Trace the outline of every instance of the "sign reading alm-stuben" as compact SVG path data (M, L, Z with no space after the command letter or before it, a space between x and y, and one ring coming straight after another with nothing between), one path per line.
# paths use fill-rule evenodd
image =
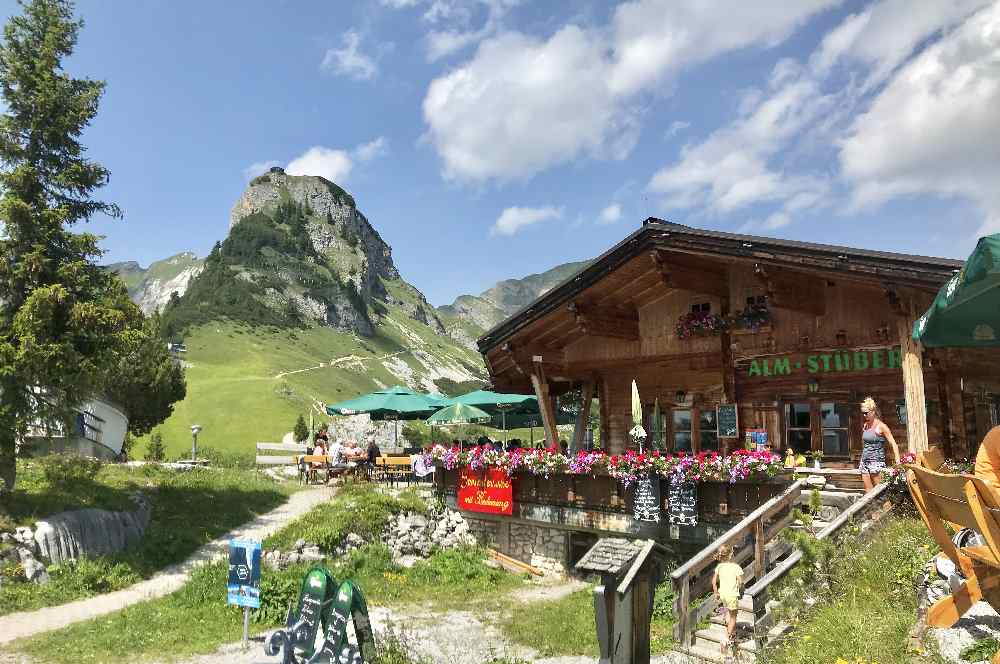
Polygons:
M479 471L474 471L464 467L460 472L457 496L458 509L495 514L512 515L512 479L502 470L495 468L489 468Z
M789 356L752 359L747 364L746 377L762 377L789 376L799 373L816 374L869 371L873 370L896 369L901 368L901 351L899 346L892 348L834 351L804 356Z

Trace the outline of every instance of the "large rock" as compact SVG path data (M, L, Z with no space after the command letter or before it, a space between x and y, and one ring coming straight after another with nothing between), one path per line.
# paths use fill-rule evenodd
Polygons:
M35 524L34 541L39 557L53 563L75 560L81 556L93 557L120 552L141 539L150 520L150 507L146 501L137 496L137 509L130 512L121 512L90 508L59 513Z

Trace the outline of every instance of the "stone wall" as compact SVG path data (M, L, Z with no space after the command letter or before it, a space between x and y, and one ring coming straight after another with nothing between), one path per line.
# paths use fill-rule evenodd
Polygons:
M471 518L467 513L465 517L470 532L481 546L490 547L510 557L538 568L547 575L567 576L568 549L570 532L533 524Z

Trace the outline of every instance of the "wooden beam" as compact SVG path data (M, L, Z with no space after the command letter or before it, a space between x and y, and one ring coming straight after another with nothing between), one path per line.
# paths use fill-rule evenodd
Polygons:
M591 403L594 392L595 380L588 380L583 383L581 389L581 401L575 424L573 438L570 446L569 453L574 454L583 448L584 435L588 426Z
M601 378L599 385L600 440L601 448L608 454L618 453L622 450L612 450L610 436L610 393L607 378Z
M911 338L913 319L906 317L897 319L897 323L902 357L902 368L907 418L907 449L918 454L928 449L928 442L925 404L924 381L922 366L922 346Z
M675 288L720 297L729 296L729 286L728 277L725 271L713 271L707 265L703 268L697 268L681 265L672 261L668 254L660 250L653 250L650 255L655 268L659 274L663 284L670 288Z
M533 362L531 380L541 413L548 447L558 447L558 439L553 401L549 391L549 387L542 361Z
M826 314L826 280L800 272L795 272L757 265L755 269L756 276L765 286L769 305L780 308L821 316Z
M630 340L639 340L639 322L638 311L634 309L624 309L586 305L575 303L571 303L568 308L575 318L577 328L582 332L590 336L597 336Z

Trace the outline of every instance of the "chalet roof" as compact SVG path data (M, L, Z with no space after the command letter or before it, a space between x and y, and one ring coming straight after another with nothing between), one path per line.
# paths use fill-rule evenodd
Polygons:
M654 249L691 255L752 261L774 266L825 272L831 275L848 276L884 285L905 286L935 293L964 263L960 260L862 249L701 229L650 217L645 220L640 228L583 268L485 333L478 341L479 351L484 353L499 345L529 323L566 304L581 292L641 253Z
M622 538L602 538L576 563L575 568L583 572L591 572L617 574L624 570L635 557L644 548L645 542L641 540L630 540Z

